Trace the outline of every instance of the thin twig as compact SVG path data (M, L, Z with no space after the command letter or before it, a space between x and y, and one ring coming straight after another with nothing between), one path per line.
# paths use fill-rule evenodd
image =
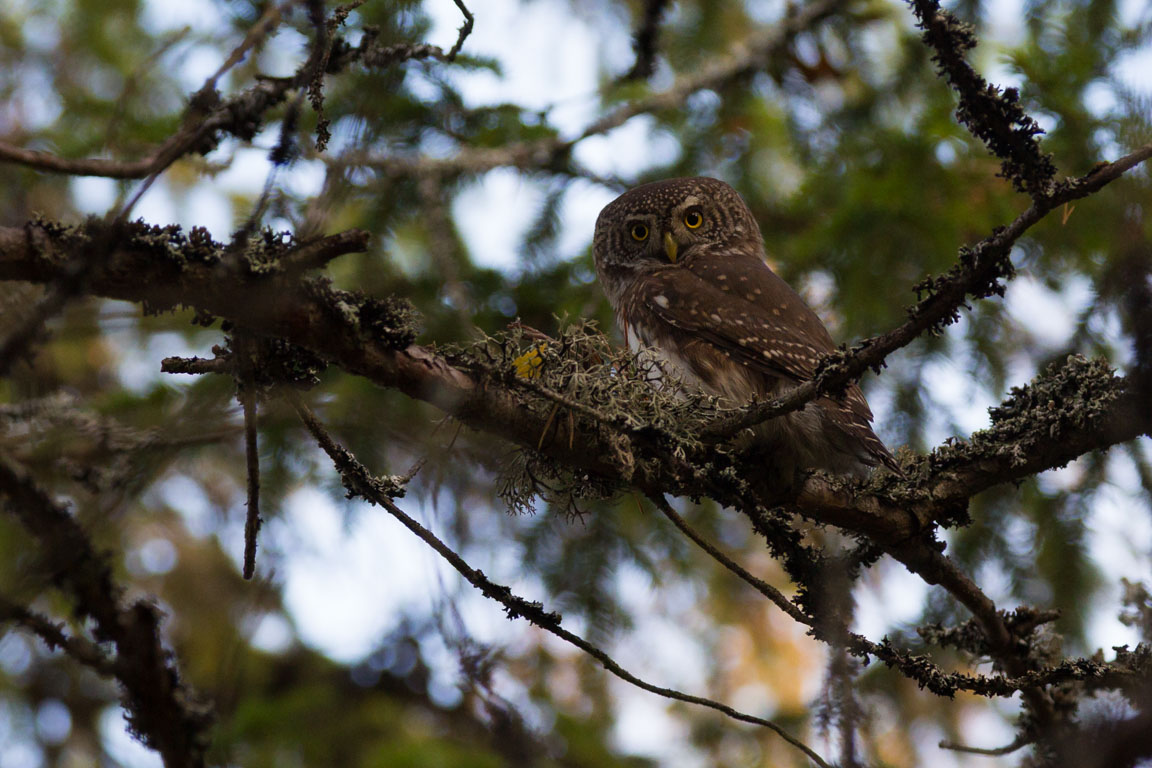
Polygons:
M235 47L228 57L214 73L210 76L201 89L214 89L221 77L238 64L242 62L250 50L267 38L280 22L285 12L292 6L294 2L286 2L281 4L269 6L262 15L250 28L241 43Z
M533 392L558 405L566 408L571 412L578 413L588 419L618 432L624 433L632 431L617 419L601 412L597 409L580 402L555 391L529 378L516 377L510 380L517 386Z
M987 756L1001 756L1009 754L1033 743L1034 739L1024 735L1020 735L1011 743L1005 746L997 748L982 748L969 746L948 740L941 740L937 746L942 749Z
M474 22L473 16L461 0L453 0L464 16L464 22L458 31L457 40L449 51L445 52L442 47L425 43L399 43L386 46L376 45L369 39L355 52L364 65L373 68L387 67L403 61L433 59L447 63L454 62L466 39L472 31Z
M740 579L751 586L770 600L796 621L807 626L813 626L814 621L783 595L779 590L753 575L726 555L683 519L661 495L648 495L649 499L676 527L710 556Z
M4 142L0 142L0 160L15 163L37 170L79 176L97 176L116 179L132 179L144 177L151 173L156 164L159 150L135 161L130 161L99 158L87 158L75 159L63 158L48 152L20 148Z
M260 473L257 426L257 403L258 391L256 379L256 341L250 331L238 329L233 333L231 361L237 390L236 395L242 405L244 425L247 485L246 516L244 533L243 578L249 580L254 576L258 536L262 523L260 512Z
M473 568L458 554L429 530L404 512L386 495L377 490L381 483L346 449L336 443L311 411L295 393L289 393L290 400L308 430L334 462L348 490L382 507L429 546L484 595L501 603L510 618L522 618L560 638L596 659L611 673L637 687L663 697L710 708L737 720L761 726L772 730L822 768L830 768L826 762L809 747L769 720L744 713L720 702L652 684L627 671L601 649L560 626L561 617L557 613L545 611L542 604L517 596L506 586L493 582L479 570Z
M114 660L99 646L84 638L66 635L63 631L62 626L39 614L0 596L0 622L11 621L27 629L42 639L50 649L59 649L77 661L95 670L105 677L115 677L117 672Z
M450 62L454 61L456 57L461 50L465 41L473 30L474 20L473 16L465 5L462 0L454 0L455 4L464 16L464 21L458 31L458 37L455 43L446 56L446 60Z
M243 406L247 473L247 497L245 531L244 538L243 575L244 579L251 579L254 574L258 534L262 524L259 499L260 493L260 472L256 422L257 424L255 385L249 381L247 387L239 394Z

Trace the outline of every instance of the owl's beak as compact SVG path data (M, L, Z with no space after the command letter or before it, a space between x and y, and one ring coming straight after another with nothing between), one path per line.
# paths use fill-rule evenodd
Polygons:
M675 264L677 260L678 248L677 243L670 232L664 232L664 248L670 262Z

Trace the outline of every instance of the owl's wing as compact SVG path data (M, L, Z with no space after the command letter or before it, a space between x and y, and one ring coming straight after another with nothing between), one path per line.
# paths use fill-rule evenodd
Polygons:
M640 299L648 311L667 324L707 341L728 357L771 376L797 381L811 379L820 356L835 350L832 340L816 315L787 284L757 260L755 265L730 262L701 268L672 267L650 273Z
M792 289L757 257L748 254L734 259L730 253L724 260L669 267L649 274L637 299L658 319L712 345L725 356L770 377L781 377L796 382L812 379L821 356L835 349L832 339L817 316ZM858 385L847 386L842 400L819 398L818 403L840 427L860 440L874 459L899 472L898 464L869 427L873 415Z

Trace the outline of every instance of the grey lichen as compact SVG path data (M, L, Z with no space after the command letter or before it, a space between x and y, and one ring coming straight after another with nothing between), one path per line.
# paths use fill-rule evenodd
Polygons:
M383 297L369 297L358 294L359 318L362 329L375 340L386 342L390 347L400 349L413 343L419 330L420 316L418 312L408 299L393 296Z
M39 257L67 261L86 250L97 247L104 251L118 249L147 254L163 263L180 266L192 262L214 264L219 262L224 245L214 241L203 228L193 228L187 236L179 225L156 226L140 220L111 225L100 217L88 217L78 224L67 224L38 215L27 225L30 241L40 249Z
M1079 355L1071 355L1062 363L1054 364L1027 385L1013 388L1008 398L999 406L990 409L991 427L973 434L969 440L956 440L935 450L928 458L928 467L935 471L983 459L1007 459L1010 466L1019 466L1031 457L1042 454L1042 443L1060 441L1070 431L1092 426L1109 413L1109 408L1123 392L1124 384L1104 359L1089 360Z
M573 442L576 435L593 431L607 448L607 459L616 467L618 476L626 480L647 473L646 464L655 451L686 463L706 449L697 436L719 409L714 397L687 390L680 382L659 369L654 361L613 346L592 321L563 324L556 339L514 324L506 332L485 338L473 344L444 350L445 356L457 366L517 391L525 410L545 425L536 448ZM525 449L508 463L500 494L512 510L521 512L533 509L533 498L539 496L571 506L573 499L602 498L619 490L602 479L570 471L538 450Z
M310 298L332 315L339 324L350 329L354 335L362 334L390 348L401 349L413 343L419 331L420 315L407 299L395 297L370 297L358 292L345 291L334 287L330 279L318 277L305 280L303 286Z
M535 499L541 499L569 517L578 517L583 513L578 502L607 499L617 494L621 489L615 484L587 473L569 471L542 454L530 449L521 449L514 452L504 467L499 480L498 495L512 514L531 514L535 512Z
M289 233L266 230L236 237L232 243L217 242L204 228L194 227L186 234L178 225L156 226L140 221L113 223L91 217L74 226L40 217L28 224L28 239L37 250L37 258L58 265L68 265L74 281L98 268L105 271L113 282L147 284L149 289L140 301L147 315L170 311L181 304L181 295L172 288L192 275L211 284L211 292L219 300L237 282L268 285L276 290L276 301L295 301L290 292L296 290L354 334L392 348L403 348L414 341L418 331L419 316L408 300L394 297L377 298L338 289L326 278L300 278L299 272L313 264L292 261L307 247L316 247L316 242L301 244ZM362 249L367 235L354 230L332 238L323 258ZM208 311L197 305L197 324L208 326L214 319Z

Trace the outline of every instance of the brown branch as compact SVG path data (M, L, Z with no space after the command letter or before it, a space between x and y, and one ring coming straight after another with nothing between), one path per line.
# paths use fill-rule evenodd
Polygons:
M163 241L176 252L157 253L150 227L130 235L105 270L94 273L89 285L100 294L162 306L184 303L231 320L258 333L284 337L353 372L436 405L469 426L504 437L524 446L535 447L544 428L542 418L525 408L524 393L501 385L481 373L467 373L428 349L409 344L412 335L403 317L377 302L337 292L320 283L244 269L244 261L223 260L221 244L175 247L169 234ZM1009 460L989 473L986 458L978 454L940 474L927 469L922 477L912 477L913 497L901 497L816 475L803 484L795 503L806 516L867 536L932 584L940 584L972 611L985 631L991 649L1009 676L1026 686L1025 654L990 600L946 558L920 538L939 507L933 496L960 473L1002 481L1020 468ZM544 449L554 461L606 478L628 481L646 492L705 494L738 508L753 502L718 476L691 470L691 462L662 452L638 437L630 438L629 449L650 460L635 462L635 472L626 476L615 458L621 453L613 441L619 434L583 424L570 440L551 441ZM54 249L68 247L69 233L40 224L42 237L30 238L22 231L0 229L0 279L53 280L60 268ZM1079 455L1087 446L1102 447L1148 430L1148 424L1130 419L1121 396L1095 418L1062 427L1061 439L1046 441L1043 462L1063 463ZM933 690L947 690L949 686L968 687L968 681L943 679L920 661L877 652L876 656L924 679ZM1038 724L1049 722L1051 708L1038 682L1024 692Z
M464 22L458 31L458 36L452 48L447 53L439 46L423 43L399 43L385 46L379 45L370 39L365 41L355 54L365 66L376 68L387 67L403 61L433 59L447 63L453 62L461 50L466 39L472 32L474 21L473 16L461 0L453 0L464 17Z
M1011 743L1003 747L995 748L984 748L972 747L948 740L943 740L937 745L942 749L987 756L1003 756L1018 750L1034 742L1029 737L1020 736Z
M435 405L472 428L498 435L523 446L535 447L545 424L524 408L524 393L459 369L433 350L409 344L412 332L401 316L388 314L392 311L310 281L285 280L275 275L240 273L218 261L224 246L216 245L194 253L190 244L158 259L152 237L139 232L124 243L107 268L93 275L89 287L98 295L144 303L154 308L185 304L232 321L261 334L282 337L352 372ZM973 456L942 473L929 467L915 483L916 495L897 501L871 490L818 475L808 478L801 487L795 504L817 519L865 535L881 535L895 541L916 537L939 511L940 499L955 499L965 487L986 487L1069 461L1085 451L1126 441L1148 430L1147 419L1133 419L1132 404L1122 396L1094 421L1065 426L1058 441L1047 441L1036 458L1022 465L1006 457ZM56 248L67 247L67 231L45 231L32 227L38 236L30 238L24 230L0 228L0 279L52 282L61 275ZM583 427L574 441L558 441L545 447L549 456L567 466L608 478L621 477L610 435ZM638 464L634 485L666 492L689 491L675 469L685 464L657 454ZM632 447L638 454L651 453L651 447L635 438ZM723 486L710 489L724 499ZM699 478L690 478L700 493Z
M243 578L250 579L254 576L258 534L262 524L259 501L260 493L259 455L257 438L255 392L241 394L244 413L245 451L247 466L247 496L243 562Z
M144 303L155 309L185 303L263 334L282 337L381 385L395 388L438 407L474 428L495 434L525 446L536 446L544 424L523 408L524 393L487 383L479 376L455 367L435 351L398 341L411 336L402 319L383 306L373 309L361 300L308 281L287 280L268 274L240 274L220 261L223 245L194 249L191 243L158 259L152 235L139 231L122 245L107 268L93 275L88 287L98 295ZM1101 448L1133 438L1147 430L1146 419L1133 419L1134 404L1122 397L1091 423L1067 425L1059 441L1047 441L1036 458L1023 464L1006 457L974 457L941 473L929 469L917 483L920 514L908 515L909 502L895 504L874 492L817 475L803 482L796 503L823 521L866 535L880 532L897 540L914 536L930 521L940 499L955 499L967 487L984 487L1067 462L1090 448ZM18 229L0 228L0 279L53 283L62 273L56 249L67 247L69 232L33 227L34 237ZM582 430L574 444L563 440L547 447L548 454L563 464L609 478L619 476L608 437L594 430ZM638 466L637 486L666 490L680 488L684 480L670 473L664 458Z
M645 80L655 72L655 60L658 50L658 40L661 19L669 4L669 0L645 0L642 20L634 35L633 43L636 59L632 67L620 80L624 81Z
M339 256L363 252L367 249L371 236L369 232L359 229L351 229L339 233L318 238L301 243L278 259L279 266L289 273L303 272L321 268Z
M116 663L98 645L78 636L70 636L64 633L62 626L39 614L0 596L0 622L12 622L21 626L41 638L50 649L59 649L77 661L93 669L105 677L115 677L117 673Z
M462 0L453 0L464 17L464 21L458 31L458 37L455 43L448 53L446 58L449 62L454 61L456 57L461 50L465 41L472 31L475 19Z
M198 768L204 765L212 717L208 708L196 702L189 688L183 683L169 652L163 648L159 632L160 619L156 608L144 600L122 607L120 588L113 583L109 560L93 548L88 536L67 510L42 491L24 468L0 452L0 491L9 501L4 506L38 542L43 565L55 584L73 596L75 615L93 620L96 641L114 643L117 653L113 672L124 688L124 704L132 731L163 758L166 768Z
M285 13L294 5L291 1L269 6L260 17L250 28L241 42L215 72L208 79L200 91L213 90L220 79L235 66L243 61L249 51L266 40L279 24Z
M525 447L536 447L545 426L543 412L525 408L527 393L512 385L504 386L483 373L461 370L431 350L410 343L413 331L401 308L334 290L323 283L245 268L243 260L223 259L223 245L200 242L183 244L169 233L160 242L150 227L131 231L106 269L93 273L89 286L98 294L161 307L188 304L261 334L282 337L354 373L433 404L473 428L501 436ZM936 494L949 497L957 477L967 472L968 481L1001 482L1024 470L1010 460L976 453L937 471L927 465L902 484L891 478L865 487L817 474L804 482L795 501L798 509L813 519L867 536L928 580L949 590L978 617L1008 674L1019 676L1012 636L989 599L922 537L941 507ZM551 441L543 448L550 458L567 467L632 485L647 492L711 496L738 509L762 504L745 486L731 486L725 476L756 476L751 467L733 467L730 474L691 471L692 464L636 434L627 436L627 449L639 458L628 472L618 463L620 434L581 419L572 440ZM25 231L0 228L0 278L52 282L60 273L58 249L67 249L73 236L67 229L40 224ZM1060 440L1047 440L1037 462L1054 465L1071 460L1090 447L1103 447L1149 430L1147 422L1131 419L1122 396L1091 418L1059 426ZM1030 474L1039 468L1036 462L1025 467Z
M142 178L153 172L158 166L158 159L165 147L158 148L139 160L131 161L96 158L68 159L46 152L16 147L4 142L0 142L0 160L18 164L37 170L79 176L98 176L117 179L133 179Z
M766 597L796 621L807 626L813 626L815 622L788 599L778 590L752 574L726 555L706 539L680 516L662 496L652 495L648 498L679 530L725 568Z
M1036 201L1051 195L1056 169L1049 154L1043 152L1035 136L1044 133L1035 120L1020 107L1018 91L1013 88L1001 93L998 87L989 84L965 61L965 53L977 44L972 29L950 13L941 9L938 0L909 0L919 27L924 31L922 40L935 51L933 58L940 73L946 77L959 99L956 116L1002 163L1002 175L1010 180L1019 191L1028 192Z
M255 340L248 331L237 330L233 335L233 355L237 395L242 405L244 426L247 485L246 515L244 532L243 579L250 580L254 574L258 535L263 521L260 515L260 474L257 423L257 387L255 371Z
M161 372L172 374L187 374L192 375L215 374L224 374L231 375L235 369L230 356L219 356L212 359L194 357L188 358L174 357L164 358L161 363Z

